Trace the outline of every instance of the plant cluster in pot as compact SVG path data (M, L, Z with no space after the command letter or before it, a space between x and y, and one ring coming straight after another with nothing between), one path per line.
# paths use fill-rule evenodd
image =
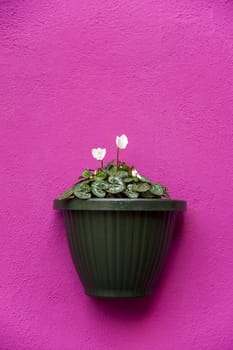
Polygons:
M100 166L95 170L86 169L75 184L58 198L54 200L54 209L63 211L69 246L74 264L87 295L99 297L119 298L128 297L142 297L151 294L167 258L176 220L177 213L186 210L186 202L182 200L174 200L170 198L167 188L161 184L152 182L146 177L139 174L136 169L119 160L119 152L127 147L128 141L126 134L116 138L117 152L117 159L104 166L103 161L106 154L106 148L92 149L92 156L100 162Z

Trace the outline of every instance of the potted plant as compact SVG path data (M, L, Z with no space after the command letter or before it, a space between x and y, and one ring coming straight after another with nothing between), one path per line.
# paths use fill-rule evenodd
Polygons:
M186 210L186 202L181 200L171 200L167 188L161 184L152 182L146 177L139 174L136 169L119 160L119 151L127 147L128 141L126 134L116 138L117 152L116 162L112 161L104 167L103 161L106 154L106 148L91 149L93 157L99 161L100 165L96 170L86 169L81 175L78 181L58 198L54 200L54 209L63 211L69 246L74 264L87 295L101 297L141 297L151 294L166 260L174 229L177 213Z

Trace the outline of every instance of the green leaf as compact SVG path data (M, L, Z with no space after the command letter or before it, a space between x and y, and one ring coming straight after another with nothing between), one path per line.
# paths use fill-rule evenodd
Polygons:
M129 183L134 181L134 178L132 177L124 177L123 180L125 183Z
M59 200L67 199L68 198L74 194L74 186L73 186L67 190L58 197Z
M105 179L107 176L107 175L106 171L105 171L101 169L102 170L98 170L94 176L94 179L97 180Z
M96 197L100 198L104 198L106 195L105 189L106 191L109 187L108 183L105 181L101 180L97 180L97 181L92 182L91 187L92 192Z
M113 166L114 160L110 161L104 168L104 169L108 170Z
M128 171L122 170L120 169L116 171L116 175L122 178L128 177L129 175Z
M147 177L140 175L140 181L148 183L150 183L150 181Z
M137 192L145 192L149 190L150 189L150 185L147 183L139 182L141 183L134 184L132 185L132 189Z
M138 198L139 197L139 193L134 191L132 191L127 188L123 193L128 197L134 199Z
M163 196L166 198L170 199L170 196L168 188L167 188L163 186L164 190Z
M138 198L139 194L139 193L134 191L133 188L133 184L128 184L126 189L123 193L128 197L134 199Z
M164 188L163 185L157 183L153 183L151 186L150 190L152 194L159 196L162 196L164 192Z
M89 185L82 182L77 184L76 184L74 188L74 194L77 198L82 199L87 199L91 198L91 187Z
M90 169L85 169L87 170L84 170L81 176L83 178L90 178L92 175L92 173Z
M125 171L129 172L134 168L129 166L125 163L123 162L121 163L120 164L120 169L125 170Z
M116 174L117 170L117 166L116 165L112 165L111 167L107 169L107 173L110 175Z
M141 197L150 199L151 198L160 198L160 196L157 196L153 194L149 191L144 192L140 193Z
M108 180L109 184L108 192L114 194L123 192L125 188L125 185L122 179L119 177L115 175L111 175Z

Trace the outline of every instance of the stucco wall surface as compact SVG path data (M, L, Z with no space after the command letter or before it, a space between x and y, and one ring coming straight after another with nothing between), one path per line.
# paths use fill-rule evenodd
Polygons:
M0 226L0 350L212 350L233 350L233 267L232 200L233 196L232 175L233 126L232 121L233 99L233 1L211 0L147 0L68 0L0 0L0 180L1 205ZM106 146L108 161L115 157L115 136L126 132L130 144L122 154L122 159L132 164L155 181L162 182L170 188L172 197L188 200L188 209L175 237L169 260L153 298L138 300L96 300L85 296L70 257L61 215L52 210L52 199L73 183L84 168L97 166L90 154L91 147Z

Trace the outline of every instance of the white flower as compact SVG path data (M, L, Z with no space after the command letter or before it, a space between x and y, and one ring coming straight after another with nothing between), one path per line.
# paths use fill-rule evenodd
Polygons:
M128 139L126 135L122 134L124 135L119 136L121 137L117 136L116 139L116 144L119 149L124 149L126 148L128 143Z
M103 160L106 154L106 148L93 148L91 152L92 152L92 155L96 160L101 161Z
M132 172L132 176L137 177L139 179L141 179L141 176L140 175L135 168L133 168L131 174Z

